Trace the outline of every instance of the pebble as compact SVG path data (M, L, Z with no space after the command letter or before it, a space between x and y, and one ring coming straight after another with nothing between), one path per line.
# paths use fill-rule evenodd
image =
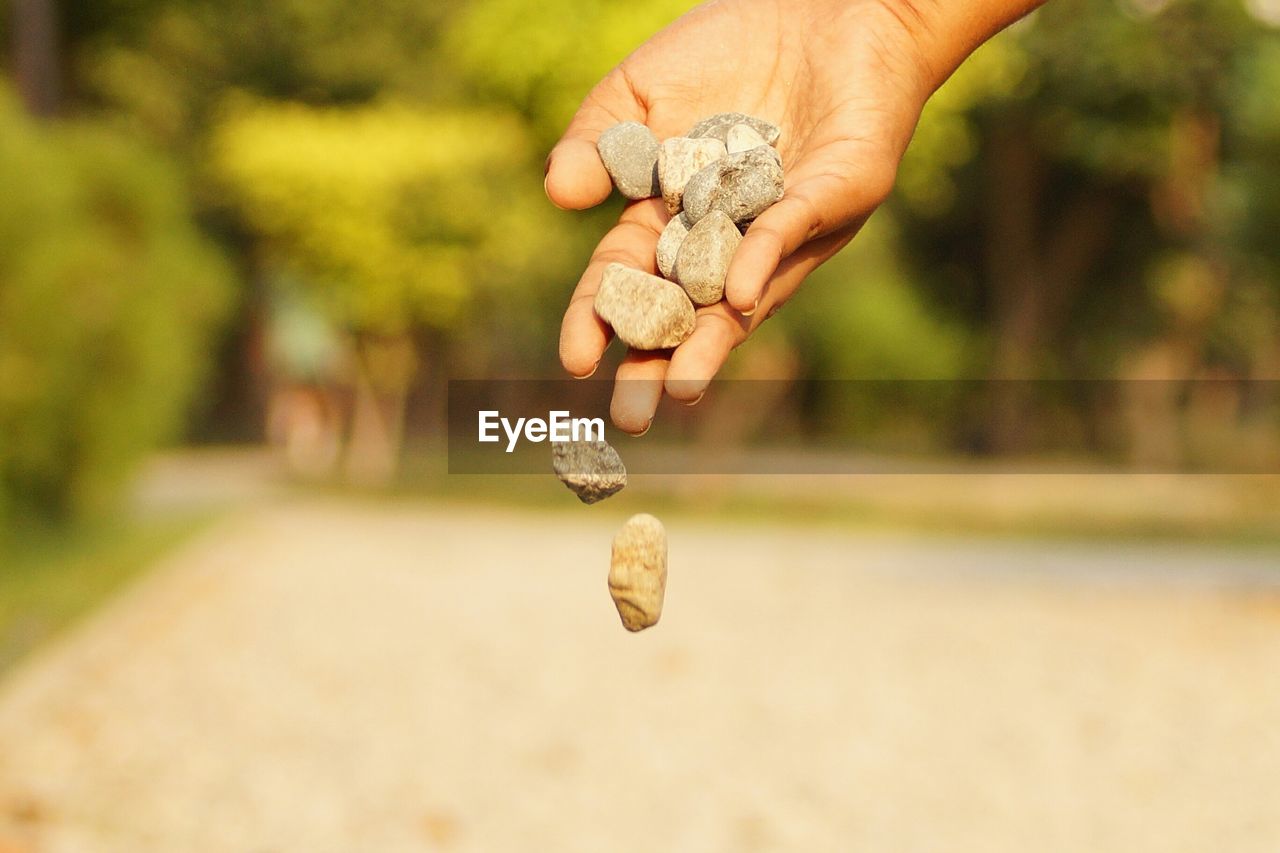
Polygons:
M726 136L726 147L729 154L739 153L757 147L768 145L764 138L753 128L747 124L736 124L729 129Z
M702 306L715 304L723 299L726 277L730 261L743 237L729 215L714 209L690 229L679 250L674 268L674 277L695 305Z
M695 317L693 305L681 287L660 277L612 262L605 270L593 304L596 313L613 328L615 334L629 346L638 350L654 350L675 347L687 339L694 329Z
M659 146L658 140L646 126L638 122L628 121L613 126L602 133L596 143L599 155L615 186L622 195L633 200L649 198L661 194L657 173Z
M780 128L776 125L764 120L738 112L729 112L711 116L696 123L686 134L688 138L716 138L726 142L729 131L736 125L745 124L761 136L765 144L776 145L780 137Z
M552 465L557 477L586 504L594 504L622 490L627 484L627 472L618 452L604 440L584 441L552 442Z
M737 225L751 221L783 196L783 172L780 158L776 150L768 147L756 147L749 150L728 156L704 169L689 180L683 200L686 215L695 224L713 209L724 211Z
M727 150L722 139L691 139L683 137L674 137L661 142L658 155L658 172L660 189L669 213L674 215L680 210L685 187L691 177L706 167L726 156Z
M614 537L608 582L609 590L624 627L629 631L638 632L654 625L660 620L664 600L668 557L667 536L663 525L655 516L642 513L631 517Z
M672 218L665 227L659 238L656 251L657 263L658 268L663 277L671 279L678 251L693 224L681 213Z

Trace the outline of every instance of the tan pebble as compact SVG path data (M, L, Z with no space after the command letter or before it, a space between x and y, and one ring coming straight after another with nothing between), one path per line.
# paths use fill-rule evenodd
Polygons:
M685 215L681 213L673 217L664 228L659 238L656 251L657 265L660 272L665 278L672 279L673 270L679 249L692 224Z
M624 525L613 540L611 565L608 580L609 590L623 624L628 631L636 632L655 625L660 619L664 601L668 552L666 532L661 522L654 516L642 513L633 516Z
M764 138L751 126L747 124L736 124L728 130L726 137L726 147L729 154L737 153L768 144Z
M605 270L594 300L594 309L598 316L612 327L617 336L630 347L639 350L658 350L677 346L692 334L696 320L694 309L685 291L678 285L657 276L613 262Z
M669 213L675 215L680 209L685 185L692 176L707 166L726 156L727 150L722 140L713 138L692 139L681 137L673 137L662 142L658 154L658 174L661 191Z

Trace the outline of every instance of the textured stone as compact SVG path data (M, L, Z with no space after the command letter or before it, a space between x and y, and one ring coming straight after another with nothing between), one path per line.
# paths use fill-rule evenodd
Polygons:
M659 142L645 125L632 121L627 121L613 126L602 133L597 142L597 148L603 163L618 191L629 199L642 199L661 195L657 174Z
M664 600L667 571L668 549L666 532L661 522L654 516L642 513L631 517L616 535L612 545L612 557L608 580L609 591L624 627L629 631L636 632L652 626L660 620Z
M687 339L693 330L695 322L694 308L684 290L676 284L651 274L613 262L605 270L593 304L596 313L613 328L616 335L629 346L638 350L654 350L675 347Z
M726 147L729 154L737 153L768 144L764 138L753 128L747 124L736 124L729 129L726 136Z
M769 147L757 147L749 150L728 156L701 171L689 180L683 201L686 215L695 224L713 209L724 211L736 224L748 223L783 196L783 173L780 158L776 150Z
M776 145L780 137L779 127L767 121L739 112L730 112L715 115L702 120L695 124L685 136L692 138L715 138L727 142L728 133L735 125L744 124L756 131L768 145Z
M674 269L674 277L695 305L704 306L717 303L723 298L725 282L730 261L743 236L727 214L714 210L694 225L680 247Z
M671 279L678 251L686 236L692 224L684 214L680 213L671 219L660 235L657 245L656 253L658 269L664 277Z
M685 185L694 174L725 156L727 152L722 139L690 139L682 137L675 137L661 142L658 157L658 173L661 192L669 212L673 215L680 210Z
M586 504L593 504L622 490L627 485L627 471L617 451L604 440L552 442L552 465L557 477Z

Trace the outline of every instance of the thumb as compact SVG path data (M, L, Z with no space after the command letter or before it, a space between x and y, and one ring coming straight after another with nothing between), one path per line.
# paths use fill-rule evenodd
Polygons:
M594 88L581 105L562 137L548 156L544 186L549 199L560 208L577 210L592 207L604 201L612 191L612 182L598 154L596 142L603 131L622 121L645 121L646 111L620 70L615 69Z

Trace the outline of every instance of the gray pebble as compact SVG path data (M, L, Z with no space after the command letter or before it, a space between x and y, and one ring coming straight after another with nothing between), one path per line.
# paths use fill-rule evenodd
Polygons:
M783 172L779 155L773 148L757 147L746 151L731 155L703 170L689 180L683 200L687 216L695 223L715 209L725 212L737 224L751 221L783 196Z
M748 125L758 133L767 145L776 145L780 137L780 128L770 122L739 112L730 112L715 115L702 120L695 124L686 135L691 138L709 137L727 141L727 135L732 127L739 124Z
M725 282L730 261L743 237L729 216L718 210L714 210L692 227L679 250L674 270L675 279L684 289L693 303L700 306L716 304L723 298Z
M661 142L658 157L658 171L660 188L669 213L673 215L680 210L685 185L692 176L707 166L724 157L727 153L723 140L713 139L690 139L682 137L674 137Z
M611 326L618 337L632 348L639 350L654 350L675 347L687 339L694 329L695 319L694 308L684 290L677 285L657 276L612 262L605 270L594 301L594 308L597 315Z
M658 269L665 278L671 279L678 251L692 224L684 214L680 213L671 219L660 235L657 245L656 253Z
M603 163L618 191L627 198L635 200L653 197L661 194L657 173L659 143L651 131L642 123L628 121L613 126L602 133L597 142L597 148Z
M552 442L552 457L553 469L559 479L586 504L593 504L622 490L627 485L627 472L617 451L604 440L586 441Z
M729 129L726 138L726 147L729 154L737 153L768 144L758 132L748 124L736 124Z
M630 518L615 536L612 545L611 563L608 579L609 591L624 627L631 632L641 631L658 623L662 613L667 576L668 548L665 528L655 516L642 513Z

